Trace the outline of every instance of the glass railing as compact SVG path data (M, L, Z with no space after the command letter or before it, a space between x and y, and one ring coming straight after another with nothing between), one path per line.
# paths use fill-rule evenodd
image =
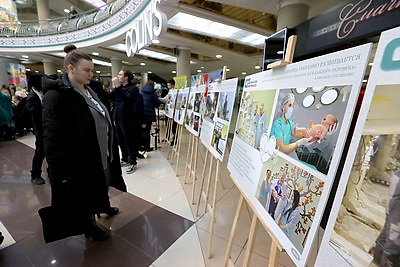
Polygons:
M106 4L102 7L93 9L79 14L79 17L70 20L68 16L55 19L51 19L44 21L22 21L16 22L4 21L0 21L0 37L19 37L40 36L61 34L63 33L75 31L98 24L107 19L112 15L116 14L119 11L130 1L134 1L138 5L140 4L141 0L117 0Z

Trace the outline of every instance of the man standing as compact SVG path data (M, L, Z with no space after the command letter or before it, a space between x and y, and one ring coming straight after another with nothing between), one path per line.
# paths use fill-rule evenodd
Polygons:
M26 101L26 107L31 113L33 124L33 130L35 137L35 150L32 162L31 179L32 184L40 185L45 184L45 180L41 177L42 169L42 164L45 157L44 152L44 141L42 121L42 106L43 96L41 82L41 78L45 75L38 73L33 73L30 77L29 83L30 91Z
M131 71L124 69L122 69L117 76L112 79L114 85L114 89L110 94L111 99L114 100L113 118L115 125L117 136L117 138L122 154L121 166L125 167L128 166L126 172L129 174L134 173L137 168L136 154L138 153L138 149L137 145L138 135L140 131L140 127L143 127L143 118L144 114L143 97L140 95L139 90L133 83L133 75Z

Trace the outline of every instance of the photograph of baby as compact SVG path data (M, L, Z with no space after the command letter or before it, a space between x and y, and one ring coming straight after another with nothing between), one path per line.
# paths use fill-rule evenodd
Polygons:
M235 133L240 138L248 144L256 149L260 149L260 141L263 134L268 132L268 126L270 122L270 117L273 110L276 90L265 90L261 91L245 91L242 96Z
M275 158L267 161L263 166L255 196L266 211L273 219L298 250L302 252L317 209L318 204L324 188L324 182L302 169L278 156Z
M175 120L180 121L184 120L183 119L182 116L184 113L186 109L187 103L188 94L187 92L185 93L179 93L177 99L176 103Z
M348 94L350 94L351 86L325 86L323 87L293 88L280 90L277 101L272 125L270 135L276 137L276 149L286 154L308 166L321 172L327 175L336 146L341 124L347 106Z
M197 132L199 132L200 120L200 116L194 115L193 125L193 129Z
M235 92L221 92L219 95L217 117L221 119L229 122L230 117L232 112L233 104L235 97Z
M219 92L209 92L207 96L205 102L204 119L208 120L209 122L213 122L213 119L216 113L217 106L218 100Z
M228 125L218 122L215 122L214 127L211 143L212 147L221 155L223 155L227 138L228 132Z

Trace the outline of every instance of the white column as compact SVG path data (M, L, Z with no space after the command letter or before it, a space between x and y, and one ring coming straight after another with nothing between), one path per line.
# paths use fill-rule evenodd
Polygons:
M117 76L120 71L122 68L122 60L117 58L111 58L110 61L111 59L111 64L112 64L111 68L111 72L112 78Z
M55 74L56 74L56 68L54 62L55 61L49 60L43 60L44 74L48 75Z
M308 15L310 4L310 0L281 0L278 5L277 24L277 31L285 27L289 27L290 28L295 26L308 19Z
M187 86L190 86L190 80L191 68L190 64L191 54L190 48L184 47L178 47L177 64L177 71L176 76L178 77L187 76Z
M49 0L37 0L37 7L38 19L40 24L45 23L46 23L46 19L47 21L50 17L50 11L49 4Z

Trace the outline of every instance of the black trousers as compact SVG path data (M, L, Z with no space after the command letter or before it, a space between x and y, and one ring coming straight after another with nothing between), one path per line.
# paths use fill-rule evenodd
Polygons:
M120 123L116 122L115 127L117 138L118 143L120 147L122 155L122 161L135 165L137 164L136 157L138 150L137 138L139 130L137 127L131 126L127 126Z
M42 135L38 136L35 136L35 150L32 162L31 178L40 177L42 172L42 167L43 161L45 157L44 152L44 139Z

